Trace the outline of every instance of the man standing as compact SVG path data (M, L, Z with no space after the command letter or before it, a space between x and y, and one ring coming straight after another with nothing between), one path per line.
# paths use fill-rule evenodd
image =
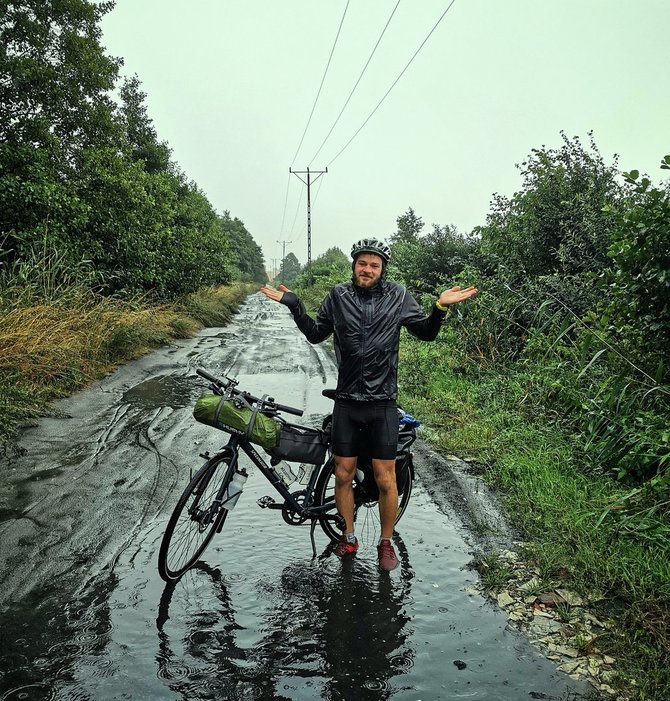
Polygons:
M379 490L381 536L378 548L379 567L384 570L396 569L398 560L391 542L398 505L395 466L398 435L397 394L397 373L400 330L403 326L419 339L431 342L436 338L449 305L468 299L478 291L473 287L462 289L457 286L443 292L427 317L413 297L400 285L387 281L384 274L392 252L388 246L375 238L364 238L354 244L351 251L353 275L351 281L336 285L322 303L314 320L308 315L301 300L283 285L277 290L265 286L261 290L269 299L280 302L289 308L298 327L310 343L317 344L333 334L338 365L338 377L332 425L332 450L335 462L335 499L338 510L345 522L345 531L334 552L340 557L354 556L359 546L354 533L354 498L352 486L359 450L364 439L372 449L372 468Z

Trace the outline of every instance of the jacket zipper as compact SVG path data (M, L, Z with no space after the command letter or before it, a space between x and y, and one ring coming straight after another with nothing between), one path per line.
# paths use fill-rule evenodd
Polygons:
M361 370L359 384L359 392L363 397L364 391L364 382L367 347L367 340L368 336L367 332L368 326L372 320L372 315L374 300L374 295L370 294L369 299L361 298L362 314L363 322L361 331L362 335L361 344Z

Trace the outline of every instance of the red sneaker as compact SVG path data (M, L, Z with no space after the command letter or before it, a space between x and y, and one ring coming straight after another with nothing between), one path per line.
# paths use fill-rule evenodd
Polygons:
M385 571L390 571L398 567L399 562L392 544L390 540L386 539L382 539L377 547L379 567Z
M338 557L343 558L353 557L356 553L359 547L360 546L356 538L353 543L348 541L344 535L343 535L333 551Z

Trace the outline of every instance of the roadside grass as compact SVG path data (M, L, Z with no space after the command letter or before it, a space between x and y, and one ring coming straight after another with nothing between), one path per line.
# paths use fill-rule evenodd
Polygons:
M66 395L105 375L125 361L139 357L149 351L174 339L193 336L202 326L215 326L228 322L241 300L253 290L253 286L238 284L233 286L207 288L170 304L156 304L146 297L127 299L97 297L88 292L67 290L67 294L52 296L47 299L23 296L12 301L5 296L0 314L0 449L5 453L13 447L20 427L49 411L49 401Z
M497 589L503 587L513 575L513 570L509 563L503 561L497 552L490 552L476 562L476 568L480 575L482 582L487 589Z
M542 579L573 588L585 597L596 611L615 620L616 628L599 642L601 650L619 660L619 671L631 681L635 700L663 700L670 685L670 550L668 543L670 527L658 520L655 533L628 529L613 506L619 504L630 489L592 465L577 436L552 411L532 401L533 377L528 368L483 371L475 367L467 374L458 360L444 358L445 344L420 344L405 338L401 348L400 377L401 403L428 426L429 438L440 452L473 458L483 466L485 479L500 488L512 523L526 542L525 555L539 572ZM503 573L495 566L486 570L485 577L497 581Z

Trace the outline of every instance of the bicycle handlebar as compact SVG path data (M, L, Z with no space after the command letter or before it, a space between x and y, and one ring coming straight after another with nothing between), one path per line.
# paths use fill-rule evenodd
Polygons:
M242 395L251 403L261 402L261 399L243 391L235 389L236 381L229 378L222 380L212 375L202 368L196 368L196 373L210 382L218 388L226 390L231 390L233 394ZM303 416L303 410L275 402L273 398L263 399L261 409L262 412L265 406L274 410L299 416Z

